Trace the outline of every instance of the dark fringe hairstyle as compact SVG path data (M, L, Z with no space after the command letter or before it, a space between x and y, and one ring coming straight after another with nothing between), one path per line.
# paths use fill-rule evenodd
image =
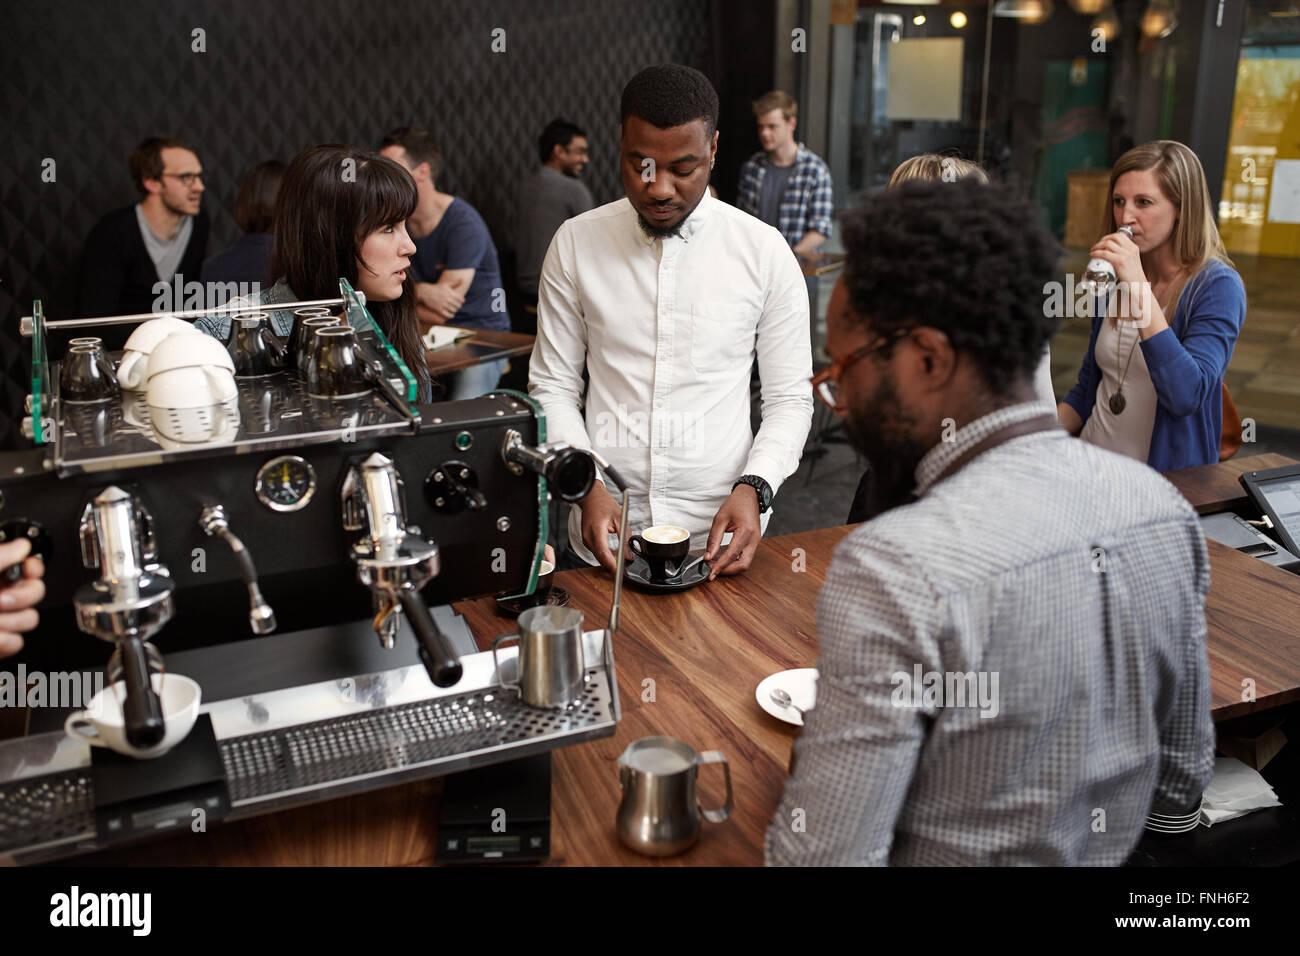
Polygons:
M294 294L304 300L337 297L340 276L357 288L359 251L366 237L379 228L404 222L417 206L417 191L413 179L401 165L372 152L330 143L299 152L287 169L276 200L271 276L286 279ZM429 401L430 383L415 305L414 286L409 270L400 298L387 302L367 301L367 308L418 382L420 401Z

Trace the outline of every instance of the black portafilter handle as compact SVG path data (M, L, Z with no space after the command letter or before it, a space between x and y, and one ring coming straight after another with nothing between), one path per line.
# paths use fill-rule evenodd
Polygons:
M437 625L420 595L412 590L401 590L399 594L399 600L416 635L418 654L432 682L439 687L450 687L459 682L463 673L463 667L449 641Z
M160 699L153 689L144 644L139 638L128 638L118 642L125 692L123 711L126 739L131 746L140 749L148 749L161 742L165 733L165 723Z
M528 468L546 479L549 488L554 495L567 502L577 502L587 495L595 479L595 463L587 451L573 447L562 447L558 448L545 446L533 448L518 443L508 451L507 458Z

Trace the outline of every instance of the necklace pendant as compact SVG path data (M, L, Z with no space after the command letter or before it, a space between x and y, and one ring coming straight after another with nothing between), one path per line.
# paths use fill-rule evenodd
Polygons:
M1125 409L1127 403L1122 391L1117 391L1111 395L1108 402L1111 412L1116 415L1121 414Z

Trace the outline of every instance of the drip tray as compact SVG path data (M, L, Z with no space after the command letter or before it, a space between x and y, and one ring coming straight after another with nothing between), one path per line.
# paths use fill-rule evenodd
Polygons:
M621 712L606 631L584 633L587 684L582 698L567 710L544 710L524 704L513 690L503 689L490 651L462 656L464 676L454 688L436 688L419 665L215 701L200 708L211 720L232 804L227 820L511 760L614 734ZM36 863L105 848L113 843L95 835L96 801L89 748L58 732L0 742L0 863ZM500 651L501 668L515 669L516 647ZM149 772L148 762L140 762L140 773Z

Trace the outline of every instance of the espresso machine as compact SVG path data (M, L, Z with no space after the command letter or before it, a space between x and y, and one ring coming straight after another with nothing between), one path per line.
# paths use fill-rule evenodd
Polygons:
M210 823L547 753L554 748L613 734L620 716L610 626L582 634L587 674L582 700L565 710L538 710L503 690L497 668L448 605L474 596L527 597L537 585L552 495L575 501L590 489L596 463L590 453L546 441L544 416L526 395L505 390L467 401L417 405L415 380L365 308L364 298L341 280L338 299L274 305L275 310L328 309L354 330L358 356L375 387L343 398L315 397L290 371L237 379L238 395L208 417L189 415L184 442L168 435L179 417L128 392L94 402L64 400L50 338L140 323L152 315L48 322L38 301L21 329L32 339L31 450L0 454L0 532L29 536L45 562L46 597L21 655L1 662L13 685L43 674L51 687L102 686L121 696L126 740L142 750L159 743L166 728L159 692L171 674L188 676L203 689L199 719L185 741L156 759L136 759L77 741L63 730L64 717L86 700L29 702L25 734L0 742L0 863L40 863L184 828L200 810ZM170 314L187 321L233 313L231 306Z

